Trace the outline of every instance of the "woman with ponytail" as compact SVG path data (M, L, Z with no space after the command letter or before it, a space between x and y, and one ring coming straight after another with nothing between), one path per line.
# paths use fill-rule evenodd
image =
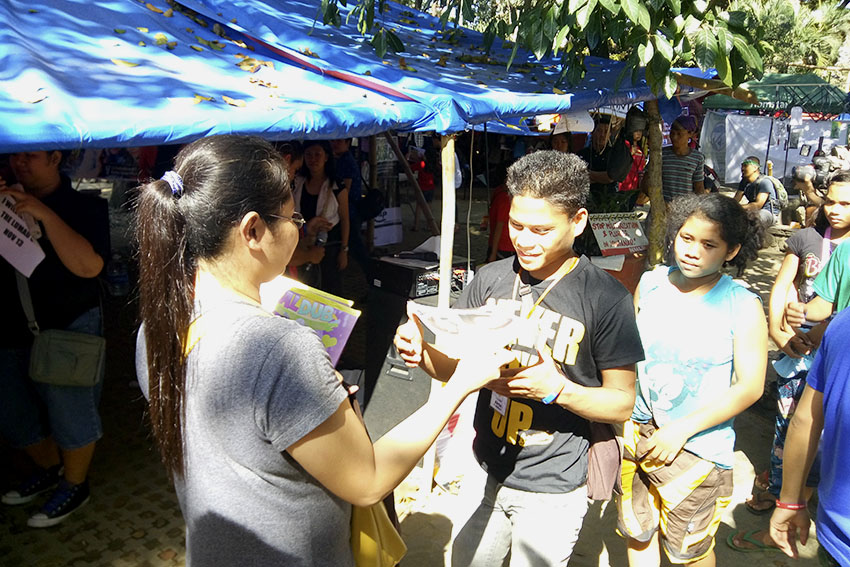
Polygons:
M178 154L174 169L141 189L138 206L138 232L142 326L137 343L137 374L150 403L151 424L165 465L173 479L187 527L187 565L354 565L349 540L350 504L369 505L380 501L410 472L465 397L499 375L498 367L514 357L506 351L484 353L458 368L454 379L424 406L373 445L316 333L298 323L266 313L259 304L259 285L283 272L297 243L302 218L296 213L285 163L272 146L258 138L229 135L205 138L188 145Z

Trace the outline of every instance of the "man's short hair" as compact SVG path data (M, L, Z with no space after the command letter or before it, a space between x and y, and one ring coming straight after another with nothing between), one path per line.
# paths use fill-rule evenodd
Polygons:
M531 153L518 159L508 170L506 183L510 197L525 196L545 199L552 204L560 207L571 216L585 206L589 192L589 176L586 163L576 155L552 150L544 150Z
M747 164L747 162L752 162L752 164L758 167L760 167L760 160L758 157L754 156L747 156L744 161L743 159L742 165Z

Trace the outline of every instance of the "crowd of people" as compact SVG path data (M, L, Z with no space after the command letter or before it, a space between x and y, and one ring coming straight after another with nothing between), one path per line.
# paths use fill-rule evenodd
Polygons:
M591 500L617 500L618 524L631 565L658 564L663 552L673 564L714 566L715 535L732 493L734 418L763 395L770 337L784 354L777 362L778 411L769 467L746 504L754 513L774 512L766 529L732 535L727 543L737 551L783 550L793 556L808 536L808 502L817 486L819 550L826 565L850 565L850 487L842 480L850 415L844 391L850 364L845 346L850 338L850 173L838 172L823 180L827 188L807 227L793 234L771 293L766 320L760 297L734 281L757 256L767 227L778 220L780 195L752 156L742 162L743 186L734 198L705 190L703 157L694 146L698 122L687 116L675 119L663 160L663 194L668 207L664 263L645 273L634 295L574 248L588 221L588 203L602 195L626 210L639 203L646 161L640 129L624 125L626 165L613 147L610 120L599 116L587 147L574 154L571 135L551 135L548 149L523 153L494 176L488 261L453 305L464 310L488 306L534 323L536 331L507 344L485 345L459 356L427 342L415 315L397 330L394 342L403 360L446 384L425 405L376 442L370 441L353 396L313 331L262 310L259 286L285 272L338 295L351 253L359 263L369 261L360 233L361 175L348 141L271 144L254 136L210 136L182 147L169 171L139 188L135 204L141 326L136 351L136 373L149 404L151 427L186 521L187 565L238 564L248 556L257 564L354 565L349 539L351 507L379 503L408 475L466 397L477 394L472 452L488 478L483 486L462 485L480 503L468 519L453 528L452 565L567 565ZM42 528L60 523L89 500L88 467L102 430L97 410L103 377L88 387L41 384L27 377L32 324L13 268L3 261L0 282L11 307L0 346L0 437L30 456L36 472L1 496L5 505L21 505L50 494L29 525ZM103 201L74 191L60 170L61 152L26 152L11 156L15 185L0 178L0 194L14 198L14 210L40 224L46 258L28 281L40 328L103 335L97 278L110 254L108 219ZM435 190L437 144L407 153L427 194ZM55 296L57 284L74 292Z

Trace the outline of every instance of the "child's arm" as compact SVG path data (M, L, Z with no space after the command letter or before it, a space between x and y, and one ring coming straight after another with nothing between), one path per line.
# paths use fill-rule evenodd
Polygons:
M733 353L733 366L735 370L735 380L730 388L719 393L717 397L706 400L704 405L699 409L658 429L647 442L647 457L668 463L672 462L689 438L703 431L728 420L742 412L760 398L763 393L765 375L767 366L767 327L761 303L754 299L740 311L735 325Z
M814 460L823 427L823 394L807 385L798 404L793 417L788 428L783 457L783 478L780 501L787 504L805 504L805 481ZM810 521L807 507L797 510L776 509L770 521L770 535L780 549L793 558L797 556L796 540L799 529L799 542L805 546L808 536Z
M826 319L832 315L833 309L833 303L826 300L819 296L816 296L807 303L795 302L789 302L785 309L785 317L788 323L793 327L798 327L802 325L804 321L818 322Z
M785 307L787 299L792 294L797 295L793 285L799 266L799 256L789 251L785 256L772 288L769 301L768 319L769 323L768 329L770 337L782 351L790 357L798 358L803 354L794 348L794 339L796 335L787 325L785 321Z

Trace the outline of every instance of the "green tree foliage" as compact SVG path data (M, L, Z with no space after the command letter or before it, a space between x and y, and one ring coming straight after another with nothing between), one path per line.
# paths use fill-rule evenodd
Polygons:
M839 50L850 34L850 11L836 3L793 0L732 0L732 9L751 10L759 25L754 35L763 51L765 68L777 72L796 72L795 64L830 66L838 62Z

